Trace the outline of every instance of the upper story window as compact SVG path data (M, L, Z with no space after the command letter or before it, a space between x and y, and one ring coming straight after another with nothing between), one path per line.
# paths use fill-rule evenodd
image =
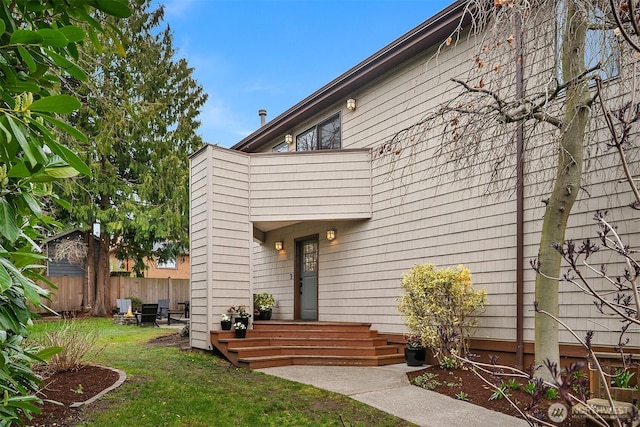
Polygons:
M585 42L584 59L586 69L591 69L600 62L602 63L599 69L593 72L604 81L618 76L620 71L620 54L618 48L618 43L613 29L611 25L607 25L607 17L604 11L598 6L593 6L589 11L590 28L587 30ZM567 13L566 9L567 5L565 0L560 0L557 5L556 18L556 73L559 84L563 84L561 61L562 37L566 25Z
M296 136L296 151L302 151L336 149L341 149L341 128L340 115L336 113L336 115Z
M287 143L283 141L272 148L272 152L285 152L289 151L289 148Z

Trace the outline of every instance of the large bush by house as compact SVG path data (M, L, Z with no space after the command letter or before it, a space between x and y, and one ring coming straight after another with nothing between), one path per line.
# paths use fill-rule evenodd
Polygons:
M464 356L468 353L469 337L478 324L477 315L483 311L486 303L486 289L476 290L472 285L470 270L461 265L454 268L437 269L433 264L415 265L410 271L403 275L401 284L403 292L399 300L398 308L404 316L407 325L412 335L419 336L424 344L431 350L441 365L453 366L459 363L456 356Z

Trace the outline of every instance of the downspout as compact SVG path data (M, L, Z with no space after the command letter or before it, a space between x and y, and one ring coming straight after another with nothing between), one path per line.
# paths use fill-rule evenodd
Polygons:
M517 125L516 136L517 175L516 188L516 362L515 364L518 369L524 369L524 363L523 357L524 349L524 122L520 121ZM518 99L522 99L524 95L523 72L523 48L522 25L520 19L516 19L516 95Z

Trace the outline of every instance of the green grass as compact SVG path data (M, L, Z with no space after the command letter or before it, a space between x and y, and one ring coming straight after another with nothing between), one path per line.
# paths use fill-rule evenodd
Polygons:
M165 329L113 325L110 319L93 319L87 324L100 330L99 346L105 346L103 350L92 358L91 362L120 369L127 373L127 380L122 386L103 397L100 404L87 406L84 427L97 426L133 425L137 427L180 426L342 426L341 416L346 426L404 426L412 424L344 396L310 386L231 366L227 361L207 352L195 351L181 351L175 347L159 347L146 344L151 338L176 332ZM35 337L48 328L56 327L57 323L40 323L31 328Z

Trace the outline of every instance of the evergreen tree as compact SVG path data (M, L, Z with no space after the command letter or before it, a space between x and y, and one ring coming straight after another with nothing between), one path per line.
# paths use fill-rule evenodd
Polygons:
M69 89L77 93L84 103L75 119L75 126L89 136L89 143L78 145L77 150L91 169L94 178L79 177L74 184L63 187L62 194L74 202L68 212L68 222L91 232L94 222L100 223L99 263L95 292L86 292L93 316L108 313L109 267L109 250L114 247L118 258L133 260L136 273L142 274L145 259L151 257L163 260L174 257L188 246L189 217L188 212L188 155L203 144L195 131L200 126L197 116L207 97L192 76L193 70L183 58L176 61L171 32L168 27L162 28L163 8L150 11L150 0L139 0L131 4L133 14L119 27L124 39L128 41L125 46L103 39L101 51L91 49L85 52L86 66L94 77L90 84L83 83ZM93 253L87 253L87 260L93 260ZM123 48L127 58L118 55ZM158 250L157 243L164 243Z

